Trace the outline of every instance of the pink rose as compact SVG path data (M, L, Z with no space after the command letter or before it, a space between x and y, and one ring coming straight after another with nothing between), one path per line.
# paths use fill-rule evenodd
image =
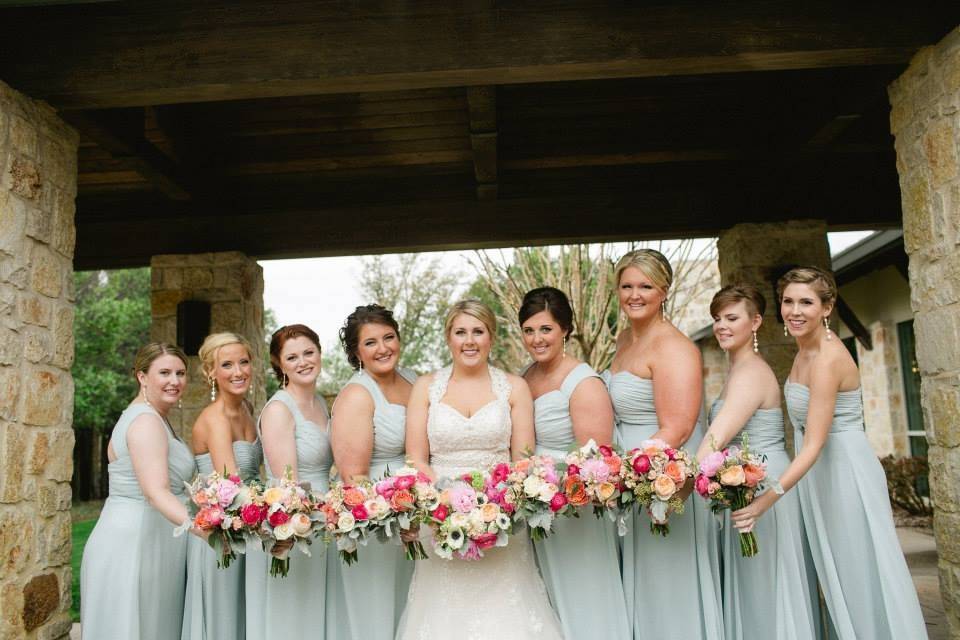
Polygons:
M416 477L412 475L407 476L399 476L396 478L395 485L398 490L409 490L416 482Z
M553 497L550 501L550 507L551 511L556 512L564 508L568 503L568 501L564 493L558 491Z
M360 504L353 507L351 513L356 520L364 520L368 519L369 515L367 510L364 505Z
M632 464L633 468L636 473L641 475L645 474L649 471L651 466L650 459L646 454L642 454L636 457Z
M238 493L240 487L232 482L220 482L217 487L217 499L220 506L225 507L229 506Z
M716 451L707 455L700 463L699 468L702 473L710 477L715 476L725 460L724 452Z
M491 474L491 481L496 484L506 481L507 478L510 472L509 466L505 463L498 463L494 468Z
M495 545L498 537L496 533L483 533L476 537L474 541L477 547L482 550L489 549Z
M385 478L379 481L375 485L375 490L377 494L388 500L391 498L396 489L395 484L395 478Z
M289 515L282 510L278 510L269 515L268 521L271 526L276 527L280 525L284 524L289 521Z
M664 452L667 456L669 460L674 460L676 459L676 455L677 453L675 449L671 448L667 448L663 450L665 451Z
M709 477L701 473L696 477L695 484L695 488L699 495L705 497L709 495L710 480Z
M241 518L244 524L254 527L259 525L266 516L267 510L265 506L261 506L251 503L244 506L241 510Z
M432 512L431 511L431 516L435 519L441 522L446 520L449 515L449 511L447 507L441 504Z
M242 481L239 475L234 474L229 476L229 480L235 484L239 485Z
M570 464L567 468L567 476L575 476L580 475L580 468L575 464Z
M609 457L613 455L613 451L611 447L607 445L601 445L598 449L601 456L605 457Z

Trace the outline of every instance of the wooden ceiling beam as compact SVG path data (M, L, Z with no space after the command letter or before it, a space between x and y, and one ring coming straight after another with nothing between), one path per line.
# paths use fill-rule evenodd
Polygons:
M802 4L791 0L744 0L735 4L707 1L676 3L611 3L600 0L494 2L490 0L424 0L414 3L292 0L266 5L260 0L238 0L198 3L193 0L145 0L91 5L5 9L0 12L0 79L32 97L44 99L60 109L118 107L323 94L699 74L903 64L922 46L935 42L956 25L956 7L947 2L933 3L922 10L909 3L878 3L866 11L858 5L816 0Z
M470 141L473 155L475 179L477 184L476 192L478 200L496 200L498 192L498 142L496 92L496 86L467 87L467 98L470 127Z

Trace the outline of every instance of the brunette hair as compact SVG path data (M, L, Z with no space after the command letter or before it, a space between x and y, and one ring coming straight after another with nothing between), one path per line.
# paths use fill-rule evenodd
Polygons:
M142 346L138 351L134 359L133 370L135 380L138 373L142 373L147 374L150 366L155 360L164 355L171 355L176 357L181 360L186 368L188 360L186 355L182 349L175 345L163 342L151 342Z
M619 286L623 272L630 267L635 267L642 271L652 282L656 286L666 293L671 285L673 278L673 270L667 258L659 251L647 247L629 252L620 258L615 267L615 278L616 286Z
M319 351L321 350L319 338L317 334L311 329L305 325L301 324L284 325L272 334L269 351L271 367L278 380L283 381L284 377L280 362L280 353L284 345L288 340L299 337L305 337L312 341Z
M562 290L550 286L533 289L527 292L524 297L518 311L518 319L521 326L532 316L544 311L548 311L567 336L573 332L573 312L567 296Z
M448 336L454 321L458 315L463 314L473 317L483 323L492 337L496 334L497 323L495 314L487 305L475 299L460 300L452 306L448 312L444 324L444 335Z
M777 295L778 301L782 301L784 291L789 284L797 283L809 285L816 293L823 304L835 304L839 292L833 274L829 271L813 266L809 267L798 267L788 270L777 282Z
M391 327L395 332L399 340L400 332L398 324L393 315L392 311L378 304L369 304L356 307L353 312L349 314L339 332L339 338L348 361L354 370L360 369L360 360L357 354L359 343L359 336L361 328L367 324L378 324Z
M709 311L714 318L719 315L723 308L743 300L748 311L752 315L758 314L762 316L767 305L764 297L756 287L748 284L737 284L724 286L715 294L710 304Z

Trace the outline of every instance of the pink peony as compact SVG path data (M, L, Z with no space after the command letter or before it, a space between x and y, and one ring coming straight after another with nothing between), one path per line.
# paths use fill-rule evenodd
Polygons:
M472 487L461 484L458 484L450 488L450 500L451 504L455 510L462 513L469 513L476 504L476 492Z
M240 490L240 485L228 481L218 482L217 491L217 499L220 506L225 507L229 506Z
M695 488L698 494L705 497L709 495L709 489L711 483L709 477L703 474L699 474L696 478L695 484Z
M389 477L379 481L375 485L375 490L377 494L388 500L391 498L396 489L395 482L395 478Z
M558 491L553 497L550 502L550 507L551 511L556 512L562 509L567 505L568 501L564 493Z
M700 463L699 467L701 472L706 475L711 477L715 476L725 460L724 452L716 451L707 455Z
M645 474L649 471L651 466L650 459L646 454L641 454L634 460L632 465L635 472L641 475Z
M416 482L416 476L412 475L408 475L404 476L400 476L396 477L395 483L395 487L399 490L409 490Z
M364 505L360 504L353 507L351 513L355 519L359 521L368 519L369 515L367 510Z
M282 510L278 510L269 515L268 521L271 526L276 527L280 525L284 524L289 521L289 515Z
M267 511L266 507L251 503L244 506L241 510L241 518L244 524L251 526L258 526L266 516Z
M609 468L602 460L590 459L584 462L581 472L582 477L586 480L599 483L607 480L609 476Z

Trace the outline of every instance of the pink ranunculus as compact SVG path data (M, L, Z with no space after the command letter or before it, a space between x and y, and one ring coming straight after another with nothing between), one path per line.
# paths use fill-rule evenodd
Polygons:
M700 463L699 467L701 472L706 475L712 477L716 475L719 469L723 464L725 460L725 454L721 451L714 451L706 456Z
M375 490L377 494L388 500L392 497L393 493L396 491L395 480L394 478L385 478L379 481L375 485Z
M632 464L634 471L638 474L642 475L647 473L650 469L651 464L649 457L645 454L641 454L635 458Z
M269 515L268 520L269 524L274 527L284 524L289 521L289 515L285 512L281 510L278 510Z
M575 476L580 475L580 468L575 464L570 464L567 468L567 476Z
M676 459L677 451L674 449L669 447L665 449L664 450L665 455L667 455L668 459L672 461Z
M704 497L709 496L710 481L709 477L701 473L696 477L695 484L695 488L698 494Z
M357 505L352 508L351 513L357 521L364 520L368 519L369 515L367 510L363 504Z
M496 533L483 533L476 537L474 541L479 549L484 550L491 548L495 545L498 537Z
M405 476L400 476L396 477L395 485L398 490L409 490L416 482L416 476L412 475L407 475Z
M437 520L442 522L448 517L449 511L446 505L440 504L435 510L431 512L431 516Z
M598 449L601 456L606 457L613 455L613 451L611 447L607 445L600 445Z
M246 525L255 527L259 525L266 516L266 508L252 503L250 503L241 508L241 518Z
M602 460L588 459L583 464L581 471L581 475L586 480L599 483L607 480L609 476L609 468Z
M553 497L550 502L550 507L551 511L556 512L562 509L567 505L568 501L566 497L563 492L558 491Z
M498 463L491 472L491 481L496 484L506 481L507 477L509 476L510 470L509 465L505 463Z

